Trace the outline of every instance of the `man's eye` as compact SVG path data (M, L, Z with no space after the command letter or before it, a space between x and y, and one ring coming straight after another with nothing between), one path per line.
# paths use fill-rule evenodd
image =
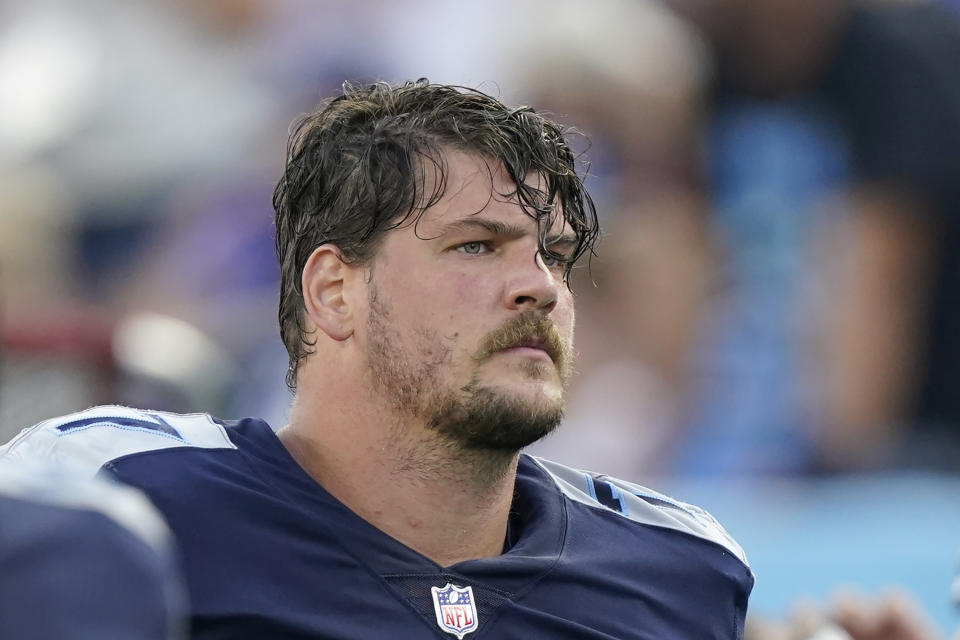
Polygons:
M567 259L553 256L545 252L541 252L540 256L543 263L547 268L556 268L565 266L568 261Z
M471 255L478 255L484 253L490 249L486 242L474 241L472 242L463 243L455 248L459 251Z

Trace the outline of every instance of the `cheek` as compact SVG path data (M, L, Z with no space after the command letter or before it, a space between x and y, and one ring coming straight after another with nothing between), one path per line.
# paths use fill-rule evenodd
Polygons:
M486 279L478 277L476 275L465 272L460 272L452 279L455 293L458 300L462 302L477 301L478 296L482 293Z
M466 273L445 276L425 278L415 283L410 283L403 289L409 293L403 300L403 312L406 317L412 319L414 324L433 332L438 340L442 340L445 345L455 350L459 347L468 348L464 343L476 331L476 326L482 322L483 315L480 311L484 294L482 279Z
M433 290L439 298L443 299L442 306L445 317L450 321L470 321L478 318L482 310L491 306L491 299L494 303L499 300L490 286L489 279L482 278L470 273L459 273L448 279L435 282Z

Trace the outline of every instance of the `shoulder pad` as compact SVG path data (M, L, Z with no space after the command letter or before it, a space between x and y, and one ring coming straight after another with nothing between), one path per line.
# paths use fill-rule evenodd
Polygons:
M88 475L94 475L108 462L133 453L181 447L216 449L235 449L224 428L206 414L188 414L184 415L155 411L146 411L120 406L103 406L45 421L23 431L0 449L0 465L15 462L50 465Z
M638 523L677 530L718 544L738 558L744 565L749 566L743 549L708 512L696 506L675 500L665 495L635 484L606 476L578 470L554 462L531 456L534 461L549 474L565 496L580 503L609 510Z

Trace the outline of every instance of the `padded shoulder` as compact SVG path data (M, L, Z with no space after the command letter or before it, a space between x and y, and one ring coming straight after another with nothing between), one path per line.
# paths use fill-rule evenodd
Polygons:
M534 461L550 475L562 493L570 499L583 504L612 511L630 520L644 524L677 530L715 543L726 549L748 567L748 561L742 548L708 512L696 506L675 500L665 495L635 484L606 476L578 470L554 462L531 456Z
M93 476L108 462L133 453L180 447L216 449L235 449L224 428L206 414L188 414L184 415L155 411L146 411L120 406L100 406L77 413L48 420L23 431L0 449L0 465L12 463L42 464Z

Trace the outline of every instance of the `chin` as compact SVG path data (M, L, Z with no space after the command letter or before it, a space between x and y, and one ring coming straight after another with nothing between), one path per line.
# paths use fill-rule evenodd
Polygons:
M475 383L474 389L482 388L489 392L488 399L495 397L501 402L512 405L526 407L532 412L562 410L565 396L564 387L554 375L551 379L531 379L527 377L503 376L494 381Z
M527 405L533 412L562 410L564 405L564 390L559 384L546 382L527 382L509 386L503 390L504 395L511 399L515 403Z
M563 416L563 394L561 385L529 381L512 384L502 381L495 385L485 385L478 380L463 389L464 395L443 405L432 417L431 426L469 449L482 449L515 452L546 436L558 426Z

